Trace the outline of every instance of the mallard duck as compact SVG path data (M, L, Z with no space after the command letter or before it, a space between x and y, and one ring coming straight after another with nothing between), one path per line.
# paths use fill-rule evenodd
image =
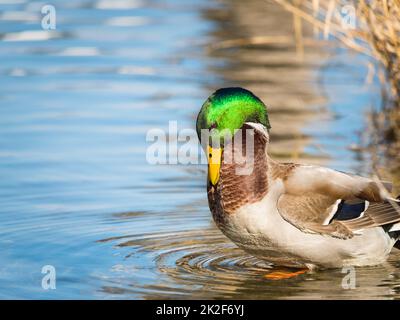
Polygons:
M331 268L347 266L361 266L381 264L385 261L394 246L400 242L400 211L397 200L391 197L388 191L390 185L379 181L318 166L289 163L280 163L270 158L268 151L270 126L266 105L251 92L242 88L222 88L213 93L204 103L197 117L196 128L200 139L204 131L210 135L204 145L208 160L207 190L209 206L214 220L219 229L238 246L251 254L281 266L305 268ZM242 161L234 161L238 150L244 154ZM230 161L225 160L230 149Z

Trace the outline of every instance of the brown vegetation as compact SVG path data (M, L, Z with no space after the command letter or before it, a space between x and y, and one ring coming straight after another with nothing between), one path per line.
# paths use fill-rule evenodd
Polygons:
M302 38L302 21L312 25L315 35L321 39L326 39L331 35L348 48L371 57L370 76L377 74L382 84L383 102L383 107L381 111L371 115L372 132L370 142L370 147L375 170L378 176L384 176L396 180L400 187L400 63L400 0L359 0L351 1L329 0L273 0L293 14L294 20L296 42L300 52L305 42Z

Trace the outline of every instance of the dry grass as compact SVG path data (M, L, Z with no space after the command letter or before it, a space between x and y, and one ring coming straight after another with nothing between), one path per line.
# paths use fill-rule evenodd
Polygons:
M273 0L281 5L287 10L293 13L295 21L300 18L313 26L315 35L322 35L325 39L332 36L339 40L340 42L350 49L369 56L379 63L383 69L385 74L385 80L389 85L391 95L395 98L400 97L400 0L368 0L350 1L328 0ZM295 22L295 35L298 40L300 31L301 24Z
M367 133L370 153L376 176L396 181L397 189L400 193L400 48L400 0L263 0L267 7L267 1L274 1L293 15L293 35L285 34L264 35L226 40L214 44L210 49L215 50L250 45L254 46L263 45L283 45L287 46L295 44L298 58L303 60L305 49L322 46L331 46L333 42L328 38L334 38L345 47L360 54L367 55L370 59L369 70L366 81L371 82L374 77L378 77L382 85L383 108L380 112L371 114L369 129Z
M397 181L398 187L400 186L400 57L400 0L357 0L351 1L329 0L273 0L293 14L294 19L295 37L298 49L303 45L304 40L299 41L302 25L295 20L300 19L312 25L315 36L319 39L335 38L346 47L359 53L369 56L371 60L369 78L376 73L383 85L383 94L384 108L378 113L372 114L370 122L374 130L371 135L370 146L374 168L377 175L388 177Z

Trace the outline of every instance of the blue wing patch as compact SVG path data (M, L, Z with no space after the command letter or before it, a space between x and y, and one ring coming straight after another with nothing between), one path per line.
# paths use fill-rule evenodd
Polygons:
M354 219L359 217L363 214L366 209L366 201L361 200L353 201L348 201L342 200L339 204L336 212L330 221L335 220L347 220Z

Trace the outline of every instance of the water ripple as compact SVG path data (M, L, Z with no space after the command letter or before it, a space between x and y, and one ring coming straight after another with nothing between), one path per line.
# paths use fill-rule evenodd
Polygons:
M216 228L208 228L204 230L158 233L116 237L99 240L104 243L112 243L117 251L124 249L125 254L123 262L113 269L113 274L102 288L103 293L152 299L187 298L197 299L210 298L260 299L271 298L289 299L296 298L318 299L323 298L331 299L344 298L348 299L392 297L399 294L397 280L400 275L396 266L400 254L395 251L386 265L356 269L358 288L354 290L344 290L342 284L344 276L341 269L337 269L305 273L292 278L276 281L265 277L275 271L290 272L294 270L277 267L270 262L259 259L246 253L232 244ZM147 258L146 266L135 265L138 256ZM145 273L142 269L146 269L149 274L145 281L136 275ZM271 248L271 254L275 253Z

